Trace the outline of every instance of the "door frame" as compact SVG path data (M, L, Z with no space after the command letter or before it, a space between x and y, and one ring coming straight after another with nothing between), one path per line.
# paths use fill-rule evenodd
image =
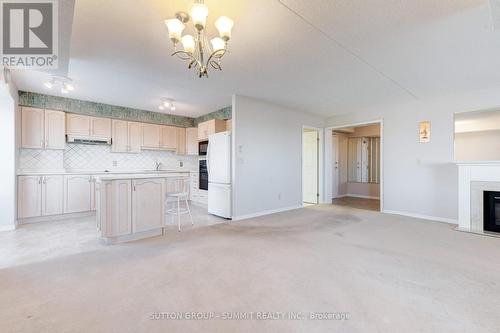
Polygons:
M359 122L349 123L327 127L325 129L325 143L324 166L325 178L324 182L325 194L325 200L332 196L332 185L333 187L332 177L333 173L331 160L333 160L332 151L332 138L333 130L349 127L356 127L368 125L379 124L380 126L380 212L384 212L384 140L384 126L383 119L372 120ZM327 203L331 204L331 197Z
M304 130L312 130L317 131L319 140L318 141L318 174L317 181L319 197L318 198L318 204L322 204L325 200L324 183L324 132L324 128L317 127L305 125L302 126L301 135L301 184L300 182L301 190L301 198L302 206L304 206L303 197L304 192L303 185L303 173L304 169L303 164L303 153L304 149L303 144L303 136Z

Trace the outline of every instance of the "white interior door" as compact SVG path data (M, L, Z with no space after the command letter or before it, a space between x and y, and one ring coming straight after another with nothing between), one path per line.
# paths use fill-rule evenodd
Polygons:
M303 133L303 202L309 203L318 204L318 131L308 131Z
M339 139L337 135L333 135L332 140L332 168L333 172L332 179L332 198L337 198L339 195L340 173L340 166Z

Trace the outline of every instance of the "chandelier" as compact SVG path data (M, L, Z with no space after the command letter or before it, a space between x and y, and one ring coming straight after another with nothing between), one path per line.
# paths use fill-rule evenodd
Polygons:
M189 16L186 12L180 12L176 13L175 18L164 20L169 33L169 37L173 43L175 49L171 56L176 56L183 60L188 61L188 69L192 68L197 69L197 74L199 78L208 77L208 71L209 67L218 70L222 70L221 61L227 50L227 44L231 37L231 33L234 23L230 18L223 16L219 17L215 23L216 28L219 32L219 36L212 39L208 42L205 28L208 15L208 9L203 0L195 0ZM188 34L182 36L183 31L190 20L192 20L196 33L196 37ZM179 42L183 45L183 50L176 50Z

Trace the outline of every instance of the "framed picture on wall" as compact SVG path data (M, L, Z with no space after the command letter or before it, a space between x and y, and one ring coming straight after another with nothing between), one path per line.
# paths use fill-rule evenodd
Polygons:
M431 134L431 122L429 121L421 121L419 125L419 132L420 142L422 143L426 143L430 142Z

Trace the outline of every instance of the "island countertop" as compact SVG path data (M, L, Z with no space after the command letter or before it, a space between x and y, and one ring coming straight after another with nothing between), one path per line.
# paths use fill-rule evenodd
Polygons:
M188 171L175 171L167 172L163 171L156 173L147 173L139 174L141 173L127 174L111 174L99 175L95 177L97 183L104 181L121 180L132 179L130 180L137 179L144 179L161 178L182 177L186 177L191 173Z

